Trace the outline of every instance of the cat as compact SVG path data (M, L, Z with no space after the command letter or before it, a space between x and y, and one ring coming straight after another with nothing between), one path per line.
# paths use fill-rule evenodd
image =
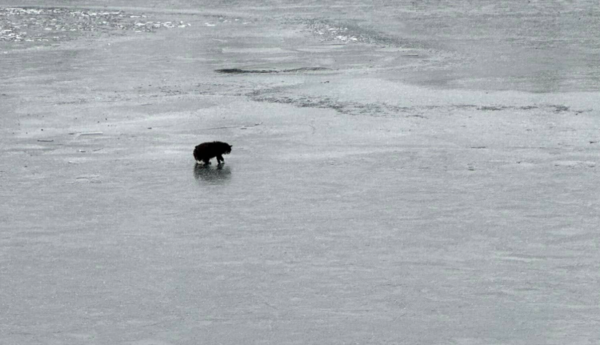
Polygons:
M210 165L210 158L216 157L219 165L224 163L224 159L222 155L231 153L232 146L226 143L218 141L214 141L212 142L208 142L202 143L196 146L193 153L195 159L198 164Z

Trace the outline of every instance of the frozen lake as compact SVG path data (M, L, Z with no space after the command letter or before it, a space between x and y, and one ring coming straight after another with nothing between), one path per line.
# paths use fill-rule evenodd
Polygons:
M0 344L521 344L595 344L600 342L600 233L600 188L598 184L600 157L600 11L594 1L519 2L515 1L337 1L327 5L312 1L223 1L206 4L200 1L105 1L102 8L91 2L50 1L47 8L23 8L36 2L0 2ZM234 145L222 169L195 167L192 150L199 142L221 140Z

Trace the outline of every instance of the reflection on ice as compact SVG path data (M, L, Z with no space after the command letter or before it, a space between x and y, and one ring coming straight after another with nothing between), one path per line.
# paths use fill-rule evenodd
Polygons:
M206 183L215 184L219 184L227 182L230 178L231 174L231 170L229 166L225 166L224 164L219 164L215 166L209 165L195 164L194 169L194 176L198 183L202 184Z

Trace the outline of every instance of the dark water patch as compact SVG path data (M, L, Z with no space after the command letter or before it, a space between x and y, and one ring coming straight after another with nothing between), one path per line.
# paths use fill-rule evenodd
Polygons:
M477 110L484 111L492 111L519 110L523 111L540 110L551 111L555 113L571 113L578 114L591 111L592 110L573 110L568 106L552 104L543 104L539 105L517 106L497 106L493 105L487 106L482 106L476 107Z
M323 67L300 67L302 68L286 69L278 70L272 69L258 70L248 69L232 68L218 69L214 71L218 73L229 74L267 74L290 73L315 72L322 71L326 71L331 69Z
M487 111L500 111L505 109L508 107L502 106L481 106L483 107L479 107L478 110Z
M457 104L441 105L419 106L402 106L381 102L366 103L351 101L342 101L327 97L298 96L290 95L265 95L261 92L256 91L246 95L253 100L259 102L286 104L301 108L309 108L332 109L339 113L347 115L363 115L375 117L408 117L427 118L429 113L437 113L441 110L454 112L459 110L470 111L468 112L479 111L485 112L492 111L540 111L544 113L562 113L575 115L592 110L573 110L566 106L551 104L547 104L520 106L512 106L492 105L482 106L470 104Z
M260 97L253 97L253 101L274 103L287 104L302 108L309 108L332 109L339 113L349 115L364 115L376 117L390 117L402 114L406 117L414 117L425 118L420 110L412 107L404 107L383 103L364 103L348 101L340 101L327 97L291 97L287 96L277 97Z
M553 107L555 112L557 113L566 112L567 112L571 109L567 106L561 105L553 105L550 107Z

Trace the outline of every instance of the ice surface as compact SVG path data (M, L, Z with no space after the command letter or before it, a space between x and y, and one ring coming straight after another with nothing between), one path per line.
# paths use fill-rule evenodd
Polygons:
M599 170L600 126L597 9L592 1L521 2L507 1L336 2L330 5L312 1L200 2L108 1L101 10L152 16L154 22L191 23L184 28L143 33L108 31L98 36L76 36L54 43L0 41L0 344L595 344L600 342ZM191 153L196 144L217 139L234 145L223 167L197 168ZM236 69L266 73L217 73L218 69ZM82 1L78 10L92 10L95 4ZM3 1L0 7L33 5Z

